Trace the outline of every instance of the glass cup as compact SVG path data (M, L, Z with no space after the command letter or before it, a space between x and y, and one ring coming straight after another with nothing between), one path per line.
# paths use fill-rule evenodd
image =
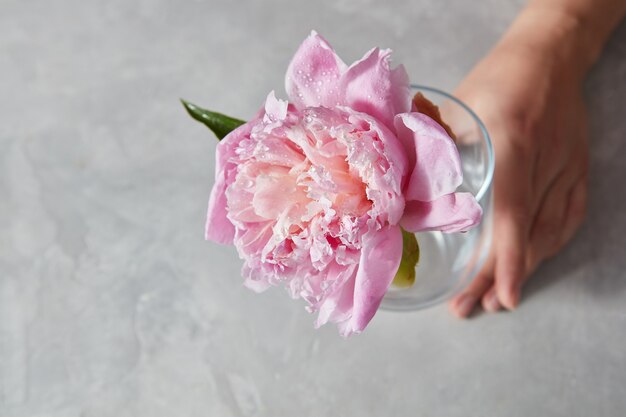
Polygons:
M381 303L381 309L398 311L415 310L432 306L448 299L459 292L476 276L487 257L491 243L493 215L492 184L495 164L493 148L485 127L473 111L461 101L449 94L434 88L416 85L411 85L412 93L420 92L427 98L439 106L443 120L449 125L456 136L464 176L462 185L456 191L469 192L473 194L483 209L483 217L481 223L466 233L419 232L415 234L420 248L420 259L416 267L416 275L414 284L406 289L391 285Z

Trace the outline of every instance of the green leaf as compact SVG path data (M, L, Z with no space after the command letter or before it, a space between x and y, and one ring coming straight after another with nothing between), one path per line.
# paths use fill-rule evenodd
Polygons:
M220 140L233 130L245 123L245 122L222 114L204 109L196 105L181 99L183 105L191 117L207 126L208 128L212 130L219 140Z
M392 283L394 285L401 288L407 288L413 285L415 281L415 268L419 261L420 253L419 246L415 235L402 229L403 243L403 252L399 268Z

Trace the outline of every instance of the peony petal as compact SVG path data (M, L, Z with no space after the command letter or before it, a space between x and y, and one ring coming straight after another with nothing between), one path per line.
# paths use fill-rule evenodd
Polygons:
M281 100L276 98L274 90L272 90L268 95L265 104L265 109L264 122L267 123L282 121L286 118L287 115L288 105L287 101Z
M421 113L404 113L396 116L394 121L398 137L406 149L409 160L409 165L412 169L405 192L405 200L431 201L455 191L462 182L463 178L459 154L455 144L442 127L431 118Z
M235 226L240 227L241 224L249 222L263 222L267 220L255 213L252 203L253 197L253 190L244 190L244 187L239 184L243 181L253 181L246 179L241 179L241 172L233 186L226 188L226 195L228 214L228 218Z
M263 292L272 286L268 279L269 278L258 271L262 270L257 260L251 260L252 265L245 264L242 270L242 274L245 278L243 286L255 292L259 293Z
M376 132L376 135L383 145L383 152L388 160L394 164L400 172L402 177L406 175L409 168L408 160L404 146L398 139L394 133L385 126L380 124L375 118L370 115L363 113L358 113L348 108L343 108L346 112L350 114L348 121L352 124L362 126L364 130Z
M235 231L234 227L227 217L227 213L226 188L235 180L236 172L236 166L229 160L235 156L235 150L241 141L250 135L253 127L260 120L256 118L251 121L237 128L230 133L219 142L216 149L215 183L211 192L208 207L205 231L205 238L222 244L232 244Z
M353 307L355 278L357 269L355 264L347 265L340 265L333 262L325 272L327 275L324 280L328 282L336 282L336 289L324 299L320 306L318 316L314 324L316 329L330 321L333 322L342 322L348 320L351 315Z
M263 140L263 142L258 144L254 151L254 157L258 162L286 167L293 167L300 164L305 161L305 157L302 152L293 142L273 136L269 136Z
M263 249L265 247L272 237L272 222L257 222L255 223L247 223L244 228L237 230L235 240L236 238L236 245L241 257L250 260L254 254L254 259L259 260Z
M357 152L349 152L348 159L350 166L357 169L367 184L368 197L373 201L378 212L383 212L387 214L386 220L393 224L397 224L401 217L404 209L404 198L402 194L403 180L407 175L409 167L404 148L393 133L384 125L368 114L355 112L348 108L342 108L350 113L349 121L351 125L361 126L365 133L361 135L361 139L355 148ZM375 136L383 145L383 149L367 148L366 134L368 132L375 132ZM382 152L386 158L377 158L376 154ZM369 175L377 172L384 175ZM373 145L378 143L374 140ZM372 158L377 161L373 163Z
M391 87L390 91L392 108L394 109L394 114L409 112L411 109L411 94L409 77L404 65L399 65L391 71Z
M388 226L379 231L371 232L363 237L363 243L358 271L356 276L355 283L352 315L350 319L339 326L342 336L346 337L353 333L359 333L366 327L375 314L382 300L398 269L402 254L402 236L400 226Z
M301 45L290 63L286 74L285 85L286 91L291 102L299 109L316 106L334 107L339 101L339 91L337 87L340 75L345 71L346 66L325 39L313 31Z
M285 82L286 90L291 102L299 109L307 107L322 106L331 108L337 105L344 105L373 116L393 130L393 118L396 114L410 111L410 92L408 75L403 65L391 70L389 64L390 50L371 49L364 57L347 68L325 39L313 31L297 51L288 68Z
M243 286L257 293L261 293L265 291L273 285L266 280L255 280L250 278L246 278L244 281Z
M226 206L227 206L226 195L226 180L225 176L217 177L210 195L205 230L205 239L213 241L222 244L232 244L235 232L233 224L228 220Z
M466 231L480 222L482 215L482 209L472 194L468 193L452 193L429 202L417 201L413 201L407 202L404 215L400 223L403 228L410 232L430 231L457 232Z
M410 111L410 92L408 78L404 67L400 66L392 71L389 66L389 58L391 51L375 48L370 51L360 60L351 65L341 79L341 89L344 104L358 111L372 115L393 131L394 130L393 119L396 114Z
M308 201L305 189L298 186L295 177L288 175L288 169L283 167L274 166L270 172L269 168L264 174L258 176L256 180L256 189L252 201L252 205L256 214L266 219L275 221L287 210L291 207L297 204L305 206Z

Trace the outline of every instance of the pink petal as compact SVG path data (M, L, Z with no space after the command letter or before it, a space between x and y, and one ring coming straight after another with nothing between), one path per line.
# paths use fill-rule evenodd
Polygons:
M337 86L340 75L345 71L346 66L325 39L324 39L314 31L304 41L294 56L288 68L285 81L285 87L290 101L299 109L316 106L334 107L340 101Z
M398 139L396 135L387 127L382 125L375 119L368 114L358 113L349 110L350 114L349 122L355 125L361 125L365 129L369 131L374 131L384 146L384 152L388 160L393 162L400 172L402 177L406 175L409 168L408 160L404 146Z
M334 322L342 322L348 320L351 315L353 307L355 278L357 269L355 264L347 265L340 265L333 262L325 272L327 275L324 280L338 283L336 290L326 297L319 309L318 317L315 322L315 328L318 328L329 321Z
M254 210L257 215L269 220L276 220L288 209L296 204L300 203L303 207L308 201L305 190L297 185L296 181L296 177L288 175L288 169L284 167L274 166L264 174L260 175L256 178L256 188L252 203Z
M211 192L209 201L205 231L205 239L213 241L222 244L233 244L235 229L231 222L227 219L226 212L226 196L225 194L227 186L224 176L216 177L216 181Z
M252 205L252 202L254 195L252 190L245 190L241 183L247 181L252 181L243 176L239 173L235 182L235 186L226 188L226 196L229 220L235 225L238 225L244 222L264 222L266 219L256 214Z
M395 114L409 112L411 109L411 99L410 82L408 74L404 66L399 64L396 68L391 71L391 92L390 90L392 107L394 110Z
M410 111L410 92L407 73L402 65L391 71L389 64L390 50L382 50L375 48L370 51L360 60L351 65L341 79L341 88L343 96L343 103L355 110L372 115L394 131L393 119L396 114Z
M237 247L241 254L248 262L252 262L252 260L260 262L260 254L272 236L272 230L273 222L269 221L265 222L247 223L244 228L237 229L236 236Z
M400 226L387 226L381 230L364 236L358 271L356 277L355 284L352 316L349 321L344 322L339 326L342 336L348 336L353 333L359 333L366 327L375 314L382 300L398 269L402 254L402 236Z
M337 105L345 105L358 111L370 114L393 130L393 118L395 114L410 111L410 93L408 77L403 65L391 70L389 64L390 50L381 50L377 48L370 51L361 59L348 68L336 54L328 42L315 32L312 32L297 51L288 68L285 82L286 90L291 102L298 108L321 106L331 108Z
M362 152L356 152L351 156L347 156L351 166L358 169L368 184L368 191L370 195L370 199L374 201L378 210L387 213L387 220L392 224L397 224L401 217L404 209L404 198L402 194L403 180L409 171L409 167L404 148L394 133L372 116L364 113L358 113L348 108L343 108L351 113L349 121L352 125L359 126L366 132L375 132L375 135L383 145L384 163L389 163L388 167L381 165L382 160L372 164L368 157L374 157L379 150L375 149L369 149L363 146L367 142L362 140L359 147ZM377 167L386 173L382 176L368 175L373 174L377 171L373 166ZM364 133L361 138L365 137Z
M265 105L265 113L264 120L266 123L280 121L284 120L286 118L288 107L288 103L283 100L277 99L273 90L268 94Z
M270 281L260 279L258 280L254 280L250 278L245 278L243 286L257 293L261 293L265 291L272 286L269 282Z
M254 154L256 161L263 163L287 167L293 167L301 163L305 160L305 157L300 149L292 142L273 136L267 136L256 148Z
M441 197L433 201L428 202L422 201L413 201L407 202L404 215L400 223L403 228L409 232L432 231L434 230L446 232L459 232L466 231L480 222L482 215L482 209L472 194L468 193L453 193Z
M232 244L235 231L234 227L227 217L227 212L226 189L235 179L236 172L235 165L229 161L235 154L235 150L241 140L250 135L252 128L259 120L254 118L253 120L239 127L231 132L218 143L216 150L215 183L211 192L208 207L205 231L205 238L222 244Z
M262 269L259 265L258 260L254 259L249 261L253 265L245 264L242 270L242 274L245 278L243 286L255 292L259 293L263 292L272 286L267 277L260 272Z
M462 182L463 177L460 159L455 143L440 125L431 118L421 113L404 113L396 116L394 121L398 137L406 149L409 160L409 166L413 167L405 193L406 200L432 201L444 195L452 193Z

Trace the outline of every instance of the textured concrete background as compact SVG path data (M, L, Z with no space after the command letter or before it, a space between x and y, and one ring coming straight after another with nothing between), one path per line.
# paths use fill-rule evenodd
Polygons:
M352 61L374 45L395 49L395 61L405 63L413 80L450 90L491 46L520 9L523 1L292 1L86 1L0 0L0 417L77 416L220 416L613 416L624 415L626 375L626 163L626 24L619 28L587 84L593 130L590 217L573 243L557 258L544 266L529 283L521 308L513 314L483 315L462 323L450 317L445 306L408 314L380 312L363 335L343 341L332 326L314 332L310 315L277 288L258 297L240 286L239 261L234 250L202 241L206 200L213 178L214 138L185 114L176 99L183 97L239 117L250 117L271 88L282 92L284 70L297 45L313 27L330 40L346 61Z

